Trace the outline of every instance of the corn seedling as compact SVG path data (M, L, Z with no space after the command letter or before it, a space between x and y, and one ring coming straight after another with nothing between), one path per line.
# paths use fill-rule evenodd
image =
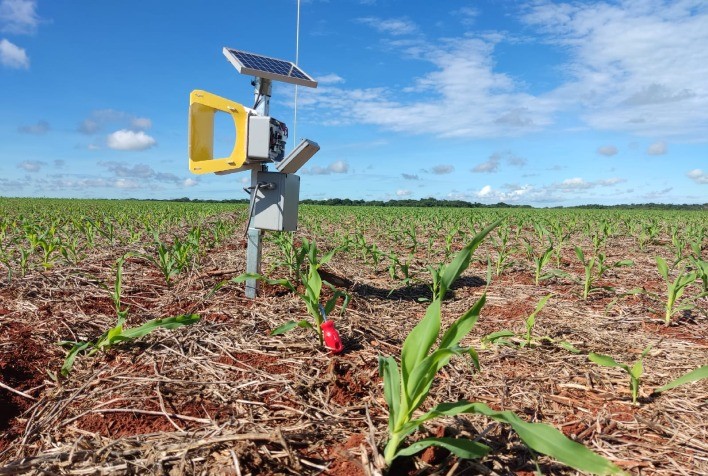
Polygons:
M271 335L280 335L297 327L315 329L321 347L323 343L323 336L321 326L323 322L323 317L320 311L321 292L323 284L329 287L333 294L324 306L325 315L329 315L335 308L338 299L343 298L343 303L339 314L343 314L351 297L346 293L337 289L327 282L322 280L318 270L323 265L330 261L334 255L339 249L335 248L325 254L322 258L318 258L318 251L315 243L302 238L302 248L308 260L308 272L300 274L301 283L305 292L299 293L297 286L287 279L270 279L258 274L244 274L232 279L232 282L241 283L248 279L258 279L273 285L282 285L298 296L305 304L308 312L315 322L314 326L306 319L298 321L289 321L271 331Z
M430 287L432 294L432 300L443 299L454 282L469 265L474 252L488 234L501 223L503 219L499 219L480 232L461 250L457 254L450 264L440 264L435 267L428 265L428 269L431 274L432 280Z
M696 272L690 272L684 267L679 271L676 277L673 281L670 279L668 266L665 260L660 257L656 257L658 271L664 280L667 287L667 293L664 308L664 321L667 326L675 314L682 311L693 309L696 305L692 302L681 302L681 299L687 287L695 281L698 276Z
M524 321L526 329L525 333L519 334L511 330L505 329L491 333L482 337L481 341L484 349L490 344L512 346L517 345L522 348L527 347L531 348L545 342L556 345L572 353L577 354L581 352L567 341L559 341L548 336L533 337L533 332L536 322L536 318L539 313L544 307L552 294L548 294L539 301L535 309Z
M496 250L494 265L495 275L498 276L511 264L509 260L511 249L509 245L509 227L501 227L496 230L496 237L492 234L492 240Z
M390 466L397 457L412 455L430 446L439 446L447 449L460 458L474 459L483 457L491 450L488 446L472 440L451 438L426 438L401 449L405 438L433 418L463 414L481 414L510 425L526 445L534 451L545 454L576 469L597 474L622 474L620 469L582 445L567 438L559 431L545 424L526 422L510 411L494 411L484 404L464 401L441 403L419 417L412 416L425 401L437 372L447 365L453 356L469 355L475 368L479 368L477 353L471 348L459 346L460 341L470 332L477 321L485 300L485 294L465 313L456 320L441 337L437 348L432 350L440 334L442 293L428 307L424 317L407 336L401 349L400 368L394 357L379 357L379 372L384 382L384 396L389 410L388 439L384 451L385 463ZM456 271L457 276L468 266L469 260L463 261ZM488 228L476 236L480 240L489 232Z
M586 260L583 252L581 248L576 245L575 250L576 255L581 262L584 268L583 293L582 295L584 300L587 300L590 293L601 289L612 290L612 287L595 287L594 285L597 280L601 279L606 271L613 268L625 266L631 266L635 263L630 260L621 260L609 265L605 265L605 255L602 253L598 253L593 257Z
M78 355L88 350L87 356L93 355L99 351L104 351L121 342L133 340L142 337L159 328L173 329L198 322L201 317L195 314L182 315L148 321L138 327L127 329L122 329L130 310L121 306L122 280L122 269L125 259L125 255L116 262L116 276L113 289L109 291L118 318L115 326L107 330L96 341L61 341L57 344L65 347L72 346L66 357L60 373L65 377L69 374Z
M691 259L698 278L702 281L702 293L708 296L708 261L703 260L699 257L695 257Z
M67 356L61 369L61 373L64 377L69 374L76 358L79 354L89 349L86 355L90 356L99 351L104 351L113 346L121 342L133 340L144 336L159 328L172 329L198 322L201 316L194 314L190 314L150 320L135 328L123 329L124 320L119 319L116 325L102 334L96 341L85 341L81 342L65 341L59 342L59 345L72 347Z
M644 358L650 350L652 346L650 345L645 348L636 362L631 367L626 364L618 362L610 356L594 353L588 354L589 360L601 366L619 368L623 369L628 375L630 380L629 385L633 404L636 404L637 402L641 380L644 370L643 365L643 360Z

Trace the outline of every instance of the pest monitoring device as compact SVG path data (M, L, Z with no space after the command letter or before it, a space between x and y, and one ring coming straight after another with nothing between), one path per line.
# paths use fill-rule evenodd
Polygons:
M292 62L272 58L229 48L224 48L223 53L229 62L242 74L256 76L252 84L256 86L254 107L250 108L230 100L202 90L191 91L190 99L188 144L189 168L195 174L213 173L222 174L254 169L270 162L292 164L287 170L294 171L300 168L319 148L313 141L303 141L316 147L314 152L311 145L300 151L301 155L285 162L285 146L288 136L287 125L268 115L271 86L273 80L309 87L316 87L318 83ZM218 158L214 157L214 118L217 111L227 114L232 118L236 132L236 139L229 157Z
M189 164L190 171L197 174L240 171L268 162L279 161L284 158L285 146L288 136L288 130L286 124L268 116L261 116L254 110L227 99L202 90L194 90L190 96L188 146ZM214 158L214 119L217 112L227 113L233 120L236 140L229 156L222 158Z

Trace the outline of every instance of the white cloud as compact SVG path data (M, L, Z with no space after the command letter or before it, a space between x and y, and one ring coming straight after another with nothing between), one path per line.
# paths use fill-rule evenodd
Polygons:
M328 175L333 173L340 174L347 173L349 169L349 166L347 162L343 160L339 160L330 164L324 168L320 166L315 165L308 169L303 169L302 172L306 174L317 175Z
M6 67L14 69L28 69L30 63L29 58L26 53L25 49L19 47L4 38L0 42L0 64Z
M107 125L116 125L121 129L125 129L137 131L150 129L152 126L152 121L148 118L136 116L126 112L109 108L92 111L89 116L80 123L78 127L78 131L84 134L91 135L103 130Z
M417 174L413 174L403 173L401 174L404 180L419 180L419 176Z
M0 3L0 31L13 34L30 34L34 32L39 22L39 18L36 12L37 0L2 0Z
M324 85L344 83L345 82L344 78L343 78L338 75L334 73L323 75L316 78L319 85Z
M654 191L650 191L641 196L643 197L642 198L646 200L653 200L657 199L662 198L673 190L673 187L667 187L667 188L660 190Z
M450 12L461 21L461 23L468 26L474 24L476 19L480 15L480 11L472 7L466 6L455 10Z
M708 91L705 87L705 79L708 75L708 50L702 46L708 44L708 10L705 2L698 0L677 1L661 0L556 3L549 0L539 0L526 9L523 21L542 32L546 40L563 48L570 56L570 62L561 70L570 80L549 95L566 109L575 108L587 124L597 129L626 131L647 136L659 134L699 138L708 126Z
M329 165L328 168L332 173L347 173L349 169L349 167L347 162L342 160L338 160Z
M124 178L120 178L115 181L115 186L116 188L125 189L137 189L141 188L141 184L138 182L134 180Z
M536 189L530 185L522 185L514 184L503 186L508 191L495 190L492 186L488 185L483 186L479 191L468 193L452 193L448 194L447 198L452 199L472 201L481 201L487 203L496 203L501 202L512 203L524 201L525 202L545 202L549 201L548 192L542 189Z
M142 130L146 130L151 128L152 126L152 122L149 118L136 117L131 120L131 125L133 129Z
M418 29L414 22L404 18L392 19L384 19L373 17L367 17L358 19L359 22L373 28L381 33L389 34L395 36L399 36L411 34L417 32Z
M193 178L188 178L183 181L183 186L188 187L190 187L198 185L199 181Z
M414 79L410 85L394 88L347 89L341 86L334 85L303 91L299 100L303 113L316 115L319 122L328 125L347 125L355 123L373 124L393 131L418 134L431 134L441 137L494 137L520 134L536 130L552 122L551 115L555 108L554 102L519 91L527 89L525 85L516 83L510 76L494 71L495 62L493 55L498 38L463 37L443 39L433 42L418 40L390 42L387 47L395 49L393 53L431 66L429 72Z
M137 132L129 130L123 129L110 134L107 138L107 144L109 148L116 150L128 150L139 151L148 149L156 145L155 139L141 131Z
M441 165L437 165L432 168L431 171L433 174L438 175L451 174L454 170L454 166L452 165L445 164Z
M664 141L660 141L654 143L649 146L647 150L647 154L654 156L659 155L663 155L667 153L667 145Z
M155 171L153 168L146 164L135 164L131 166L123 162L109 161L102 161L97 164L106 169L118 178L129 179L124 183L141 183L145 184L149 182L153 182L168 183L176 185L184 184L185 180L172 173ZM126 185L122 188L128 188Z
M611 177L613 178L606 179L602 179L595 182L597 185L602 186L611 186L626 182L626 179L621 178L617 177Z
M480 197L486 197L490 195L492 191L492 187L489 185L485 185L478 193L477 195Z
M17 167L29 172L37 172L47 163L40 161L36 161L26 160L19 163Z
M411 196L412 192L411 190L403 189L398 189L396 192L396 196L401 197L407 197Z
M496 152L491 154L488 160L477 165L472 170L473 173L495 173L498 171L502 158L509 165L517 167L523 167L526 163L526 159L515 155L509 152Z
M613 156L617 154L618 150L616 146L612 145L608 145L606 146L602 146L597 149L597 153L601 155L608 156Z
M580 190L592 188L595 186L592 183L588 182L581 178L576 177L563 180L556 188L563 190Z
M351 89L335 83L302 93L300 102L304 114L311 114L326 125L370 124L398 132L449 137L480 138L521 135L551 127L557 118L566 117L597 130L609 130L651 137L678 137L682 140L704 140L708 124L708 89L704 86L708 71L708 47L708 8L703 0L628 0L558 3L547 0L519 2L523 26L532 33L521 39L504 32L477 34L470 32L455 37L387 39L380 44L384 52L417 62L416 68L426 71L401 86ZM553 71L560 84L551 88L546 84L525 83L501 70L496 56L499 45L518 44L532 55L537 45L557 47L566 62L543 64L544 69ZM386 28L380 19L368 18L363 21L382 31ZM390 30L411 32L413 28L404 22Z
M615 177L606 179L602 179L594 181L587 181L579 177L566 179L559 183L553 184L547 188L551 190L557 190L565 192L584 190L592 189L598 187L609 187L626 182L626 179Z
M481 163L475 166L472 170L472 172L477 173L493 173L497 172L500 160L500 156L497 154L492 154L487 161Z
M44 135L50 130L50 126L48 122L44 120L40 120L35 124L19 126L17 130L21 133L35 135Z
M695 169L690 171L686 174L689 178L698 184L708 184L708 174L704 172L700 169Z

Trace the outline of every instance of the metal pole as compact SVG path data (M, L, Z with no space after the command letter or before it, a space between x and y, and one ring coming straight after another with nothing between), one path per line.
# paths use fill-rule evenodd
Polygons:
M255 228L249 227L247 235L248 240L247 245L247 255L246 272L250 274L260 274L261 270L262 235L262 231ZM255 89L254 93L255 101L255 109L258 114L262 116L269 116L269 104L272 87L271 80L257 77L254 82ZM247 279L245 287L245 293L247 298L253 299L257 296L258 288L258 281L255 279ZM251 193L257 193L258 172L267 170L266 164L251 169Z

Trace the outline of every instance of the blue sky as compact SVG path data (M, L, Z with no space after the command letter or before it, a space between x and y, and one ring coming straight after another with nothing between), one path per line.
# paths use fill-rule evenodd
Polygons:
M705 0L667 1L655 0L562 2L543 0L528 2L497 0L482 1L310 0L301 3L300 66L319 81L318 89L299 88L296 135L317 141L322 149L301 171L301 198L399 199L431 197L489 203L503 202L541 206L654 202L671 203L708 203L708 4ZM242 198L246 173L223 176L190 174L187 165L187 119L189 91L200 88L252 107L251 78L239 75L221 54L223 46L295 60L296 0L195 2L0 0L0 85L4 94L0 111L0 196L182 198ZM288 124L294 144L294 86L275 84L270 114ZM231 151L229 127L217 120L216 153Z

